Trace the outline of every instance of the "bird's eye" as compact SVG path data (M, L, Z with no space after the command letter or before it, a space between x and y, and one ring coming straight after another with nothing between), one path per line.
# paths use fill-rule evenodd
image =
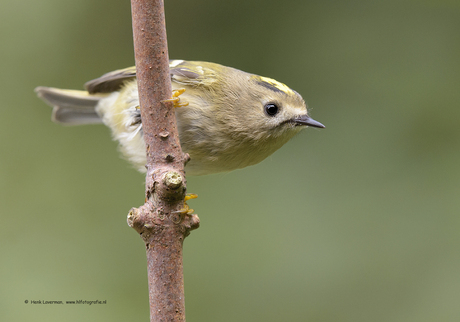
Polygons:
M276 115L279 111L279 108L276 104L272 103L267 103L264 108L265 112L267 115L272 117Z

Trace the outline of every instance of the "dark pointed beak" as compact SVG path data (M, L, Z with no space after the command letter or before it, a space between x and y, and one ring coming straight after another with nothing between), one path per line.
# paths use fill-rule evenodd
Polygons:
M299 116L291 120L291 122L297 125L302 125L320 128L325 128L325 126L321 123L317 121L313 120L313 119L306 115L301 115L303 116Z

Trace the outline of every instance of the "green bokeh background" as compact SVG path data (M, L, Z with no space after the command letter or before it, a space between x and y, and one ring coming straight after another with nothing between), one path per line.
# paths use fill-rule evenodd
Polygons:
M302 1L237 0L224 2L212 0L182 1L165 1L170 58L213 61L280 80L302 94L311 108L312 116L327 126L326 130L307 129L259 165L226 174L187 178L189 191L199 194L199 199L189 202L201 218L201 227L185 240L184 257L187 321L345 321L362 322L460 321L460 1L452 0ZM67 0L4 0L0 16L1 62L0 91L0 214L0 321L149 321L144 245L139 237L125 222L129 208L143 204L144 177L119 158L115 143L104 126L62 127L50 122L50 109L34 95L33 88L40 85L80 89L84 82L112 70L134 64L129 1ZM80 300L107 300L107 305L25 305L24 300Z

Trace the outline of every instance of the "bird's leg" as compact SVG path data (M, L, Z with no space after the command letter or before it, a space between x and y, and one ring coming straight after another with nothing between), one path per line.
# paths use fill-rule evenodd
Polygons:
M184 106L188 106L190 104L187 102L182 102L181 104L179 96L185 92L185 89L183 88L179 88L181 89L173 90L172 97L172 98L161 101L164 102L173 102L175 108L184 107Z
M184 199L184 207L175 213L179 213L183 215L191 215L194 211L194 210L190 208L186 202L191 199L196 199L198 196L195 194L189 193L191 194L187 194Z
M190 104L187 102L180 102L180 100L179 96L185 92L185 88L179 88L181 89L173 90L172 97L172 98L162 101L163 102L173 102L175 108L184 107L184 106L188 106ZM184 199L184 207L175 213L179 213L183 215L191 215L194 211L194 210L190 208L186 202L191 199L194 199L198 197L196 194L190 194L186 194L186 195Z

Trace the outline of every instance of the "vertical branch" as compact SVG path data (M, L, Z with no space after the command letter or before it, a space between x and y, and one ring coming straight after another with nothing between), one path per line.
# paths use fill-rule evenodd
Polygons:
M176 123L173 103L167 100L172 97L171 86L163 0L131 0L135 57L143 133L147 151L146 202L139 208L132 208L128 216L128 224L139 233L145 242L147 255L150 309L151 321L185 321L184 287L182 265L182 247L184 238L200 224L197 215L191 216L183 212L186 184L184 167L189 158L181 149Z

